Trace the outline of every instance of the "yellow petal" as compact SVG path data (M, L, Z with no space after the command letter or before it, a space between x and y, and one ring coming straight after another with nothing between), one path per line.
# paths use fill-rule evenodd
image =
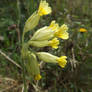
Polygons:
M39 74L35 76L35 80L40 80L42 78L40 74Z
M57 49L59 44L59 40L57 38L53 38L50 42L49 40L49 46L51 46L53 48Z
M49 28L50 28L54 31L58 29L59 27L58 23L57 23L53 20L50 25Z
M62 34L57 37L64 39L68 39L69 37L69 33L66 32Z
M67 25L63 24L57 31L56 30L54 35L57 37L64 39L68 39L69 37L69 33L67 32L68 28Z
M65 24L64 24L59 28L63 31L67 31L68 29L67 25Z
M43 1L41 0L40 5L38 10L38 14L41 16L45 15L50 14L52 10L51 11L51 7L49 7L49 5L46 1L46 0Z
M60 67L64 68L67 62L66 58L67 60L67 57L66 56L62 56L56 60L59 62L57 63L61 66Z

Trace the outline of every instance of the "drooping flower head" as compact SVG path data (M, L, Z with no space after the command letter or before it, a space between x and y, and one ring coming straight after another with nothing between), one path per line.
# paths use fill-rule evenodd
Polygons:
M80 28L79 31L80 32L86 32L88 31L84 28Z
M68 39L69 37L69 35L67 31L68 29L67 25L63 24L55 33L55 36L63 39Z
M67 57L65 56L63 56L59 57L46 52L38 52L37 55L39 59L45 62L50 63L57 63L60 67L64 68L67 63L67 59L66 61Z
M57 49L59 44L59 40L57 38L53 38L53 39L49 41L49 46L51 46L53 48Z
M57 59L59 65L63 68L64 68L67 62L66 58L67 60L67 57L65 56L61 56L61 57Z
M38 14L41 16L50 14L52 10L51 11L51 7L49 7L49 4L45 1L47 0L41 0L38 11Z

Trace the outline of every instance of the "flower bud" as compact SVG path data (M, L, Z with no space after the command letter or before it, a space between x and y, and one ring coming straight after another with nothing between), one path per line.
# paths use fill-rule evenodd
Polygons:
M28 19L25 24L24 31L27 32L30 30L31 30L37 26L39 22L40 17L37 12L34 12Z
M26 44L23 44L21 51L22 58L25 59L27 57L28 53L28 44L24 43Z
M42 78L40 74L37 74L34 79L36 80L40 80Z
M34 79L39 80L41 79L41 76L37 76L40 75L40 70L38 64L37 59L35 55L35 54L29 52L29 54L27 58L26 67L27 71L29 76L34 78ZM36 77L37 78L35 78L35 77Z

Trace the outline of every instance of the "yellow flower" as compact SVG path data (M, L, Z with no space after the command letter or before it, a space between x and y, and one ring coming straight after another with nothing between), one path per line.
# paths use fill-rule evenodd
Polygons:
M42 47L51 46L53 48L57 49L59 44L59 40L56 38L51 39L53 40L49 40L37 41L31 41L31 40L27 43L30 45L36 47Z
M80 32L86 32L88 31L84 28L80 28L79 31Z
M68 39L69 37L69 33L67 32L68 28L67 25L63 24L55 33L55 36L63 39Z
M53 20L50 25L49 28L50 28L54 31L58 29L59 27L58 23L54 23L56 22Z
M51 26L46 26L41 28L36 31L31 39L33 41L39 41L48 40L54 37L55 30L56 31L59 27L60 26L56 23L54 22L56 21L52 21L50 25Z
M67 57L65 56L58 57L49 53L45 52L38 52L37 55L39 59L45 62L50 63L57 63L63 68L64 68L67 62L66 58L67 60Z
M50 42L49 40L49 46L53 46L51 47L57 49L59 44L59 40L57 38L53 38Z
M49 7L49 4L45 1L47 0L41 0L40 5L38 10L38 14L41 16L45 15L50 14L52 10L51 11L51 7Z
M35 76L35 80L40 80L42 78L40 74L39 74Z
M61 57L57 59L59 65L63 68L64 68L67 62L66 58L67 60L67 57L65 56L61 56Z

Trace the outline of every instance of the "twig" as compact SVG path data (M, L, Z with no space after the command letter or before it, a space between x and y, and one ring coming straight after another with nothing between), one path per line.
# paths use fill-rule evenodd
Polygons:
M8 56L0 50L0 54L3 56L9 61L15 65L19 68L22 69L22 67L13 60Z

